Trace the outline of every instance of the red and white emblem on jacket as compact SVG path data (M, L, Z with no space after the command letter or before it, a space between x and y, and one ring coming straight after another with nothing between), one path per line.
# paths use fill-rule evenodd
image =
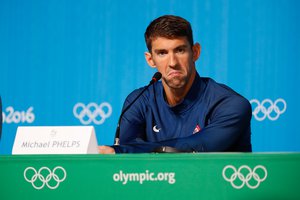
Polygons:
M193 132L193 134L194 134L198 133L201 129L201 127L197 124Z

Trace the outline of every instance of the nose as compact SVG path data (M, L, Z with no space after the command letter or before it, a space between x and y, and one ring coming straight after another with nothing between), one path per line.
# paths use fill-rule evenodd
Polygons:
M173 68L177 66L178 62L177 58L175 54L170 54L169 62L169 66Z

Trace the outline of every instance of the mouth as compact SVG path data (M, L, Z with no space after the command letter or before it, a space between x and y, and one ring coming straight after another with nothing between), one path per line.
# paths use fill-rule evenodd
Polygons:
M168 76L177 76L181 75L181 72L179 71L172 71L168 73Z

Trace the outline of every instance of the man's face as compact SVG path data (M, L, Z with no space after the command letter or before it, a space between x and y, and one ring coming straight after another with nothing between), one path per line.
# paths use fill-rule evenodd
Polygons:
M145 53L146 59L148 63L151 67L156 67L158 71L162 74L162 78L163 84L172 89L179 89L184 88L193 81L194 76L196 72L195 67L195 62L198 58L200 53L200 44L195 44L192 48L186 38L187 37L182 37L174 39L170 39L159 37L152 41L152 49L151 53Z

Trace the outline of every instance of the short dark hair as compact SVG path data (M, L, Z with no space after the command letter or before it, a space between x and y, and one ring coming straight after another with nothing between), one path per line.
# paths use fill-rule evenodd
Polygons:
M187 39L191 46L193 46L194 42L193 41L193 35L191 26L189 22L183 18L178 16L170 15L164 15L152 21L148 26L144 35L145 37L146 44L149 51L150 52L151 52L153 39L157 38L158 37L162 37L170 39L172 39L180 37L187 37Z

